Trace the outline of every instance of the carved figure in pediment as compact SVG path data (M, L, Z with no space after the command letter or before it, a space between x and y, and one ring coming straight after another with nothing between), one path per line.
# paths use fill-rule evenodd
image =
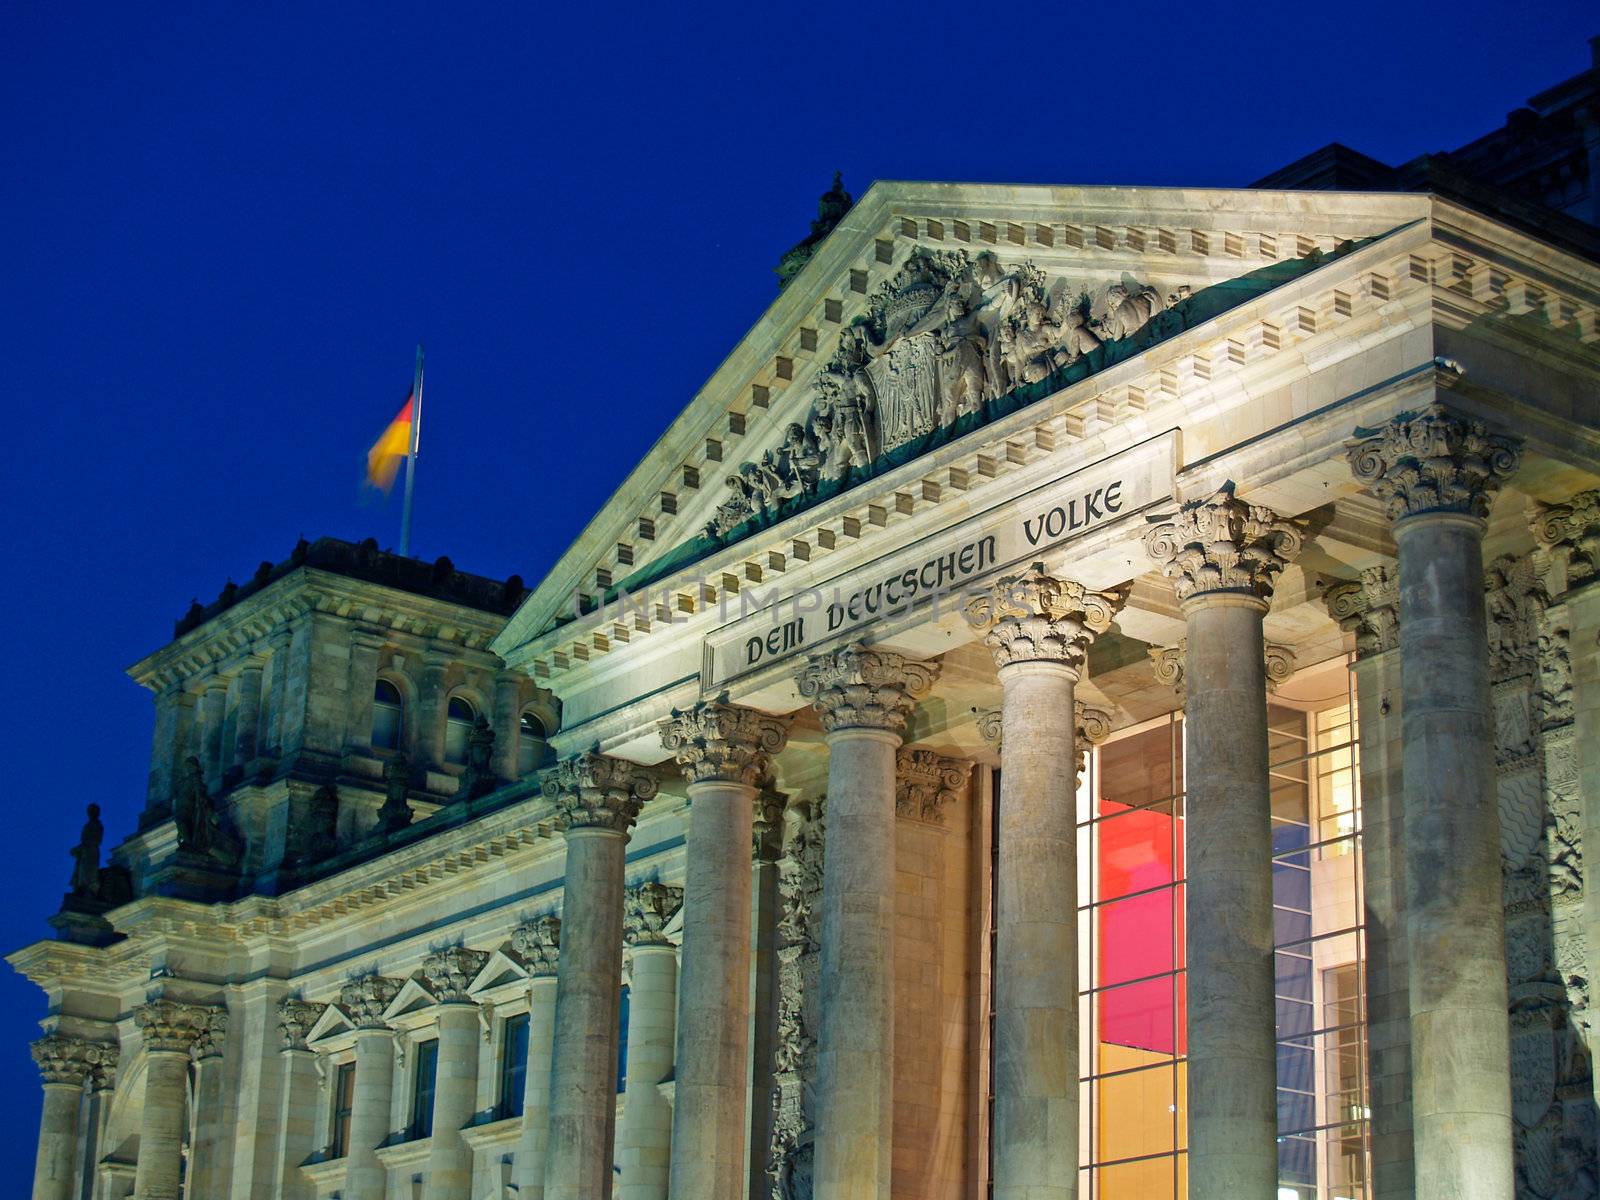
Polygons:
M100 893L100 853L104 835L99 806L91 803L87 807L87 819L82 829L79 842L70 852L74 862L70 890L74 896L98 898Z
M1106 340L1115 340L1129 336L1142 328L1164 307L1160 294L1154 287L1144 286L1131 290L1123 284L1114 284L1107 291L1107 312L1099 321Z
M815 436L801 424L792 422L786 428L781 450L791 485L791 494L798 494L815 487L824 460L824 456Z
M940 425L948 425L965 415L975 412L995 394L990 370L988 341L959 286L953 284L946 292L941 307L942 323L933 330L938 358L941 402Z

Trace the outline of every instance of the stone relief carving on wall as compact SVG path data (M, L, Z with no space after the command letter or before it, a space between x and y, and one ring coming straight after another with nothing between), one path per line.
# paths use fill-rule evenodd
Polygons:
M779 861L779 940L778 1025L774 1059L773 1123L768 1166L773 1196L780 1200L811 1200L815 1084L817 1080L817 1038L819 1015L821 897L825 826L824 800L795 800L785 811L784 855Z
M732 494L705 529L708 537L720 538L793 498L810 495L869 466L881 456L981 412L984 405L1028 384L1038 383L1106 344L1138 333L1187 294L1186 288L1164 298L1156 288L1135 282L1052 281L1031 261L1006 268L993 253L919 249L869 297L866 314L841 333L836 350L813 380L811 409L804 423L790 423L779 446L742 465L726 479Z

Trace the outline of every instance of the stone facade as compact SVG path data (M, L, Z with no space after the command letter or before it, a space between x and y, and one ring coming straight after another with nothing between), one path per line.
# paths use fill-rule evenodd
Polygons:
M886 184L826 197L816 233L786 258L780 299L534 591L329 540L307 545L183 618L172 642L131 669L155 699L154 751L139 827L102 861L103 823L90 811L52 939L9 958L47 993L36 1197L63 1200L431 1197L668 1200L1007 1200L1155 1194L1185 1178L1188 1195L1577 1198L1597 1194L1592 981L1600 967L1600 897L1584 846L1600 835L1600 272L1595 259L1446 196ZM1107 827L1170 843L1132 865L1182 876L1186 909L1121 925L1106 878L1121 870ZM1308 984L1324 1026L1296 1043L1281 1008L1285 867L1305 866ZM1284 850L1288 785L1335 794L1284 747L1343 710L1341 799L1294 821L1306 844ZM1115 959L1164 936L1185 987L1112 1034ZM1308 1082L1306 1127L1286 1130L1283 1069L1301 1048L1321 1081L1348 1067L1355 1082L1338 1094ZM1133 1122L1116 1080L1177 1089ZM1354 676L1347 712L1316 689ZM1318 926L1335 902L1356 913L1348 930Z

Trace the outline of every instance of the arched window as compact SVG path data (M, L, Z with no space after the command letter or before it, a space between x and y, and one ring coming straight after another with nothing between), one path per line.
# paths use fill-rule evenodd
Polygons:
M403 702L398 688L389 680L379 679L375 686L372 734L371 743L374 750L391 751L400 750L403 722Z
M518 760L517 770L519 777L529 774L542 764L546 747L547 731L542 721L532 711L521 713L519 725Z
M448 763L462 765L466 763L470 735L476 714L470 703L460 697L453 697L448 701L445 743L445 758Z

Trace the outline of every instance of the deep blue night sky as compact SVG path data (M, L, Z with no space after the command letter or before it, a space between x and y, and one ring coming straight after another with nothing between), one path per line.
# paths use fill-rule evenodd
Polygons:
M9 4L0 36L0 395L4 396L5 627L14 639L1 716L9 797L0 950L47 936L87 801L103 805L109 846L128 834L143 800L153 709L122 669L169 639L176 615L288 551L300 534L397 541L398 508L359 502L365 450L404 398L418 337L430 351L414 549L473 571L535 583L775 295L772 265L802 235L835 168L858 196L874 178L1240 186L1336 138L1389 162L1457 145L1495 126L1530 94L1584 69L1599 22L1592 1L1531 5L1508 24L1505 5L1355 2L1331 6L983 6L897 5L561 6ZM0 1194L25 1194L41 1092L25 1047L46 1007L36 988L0 966L0 1088L16 1118L0 1148Z

